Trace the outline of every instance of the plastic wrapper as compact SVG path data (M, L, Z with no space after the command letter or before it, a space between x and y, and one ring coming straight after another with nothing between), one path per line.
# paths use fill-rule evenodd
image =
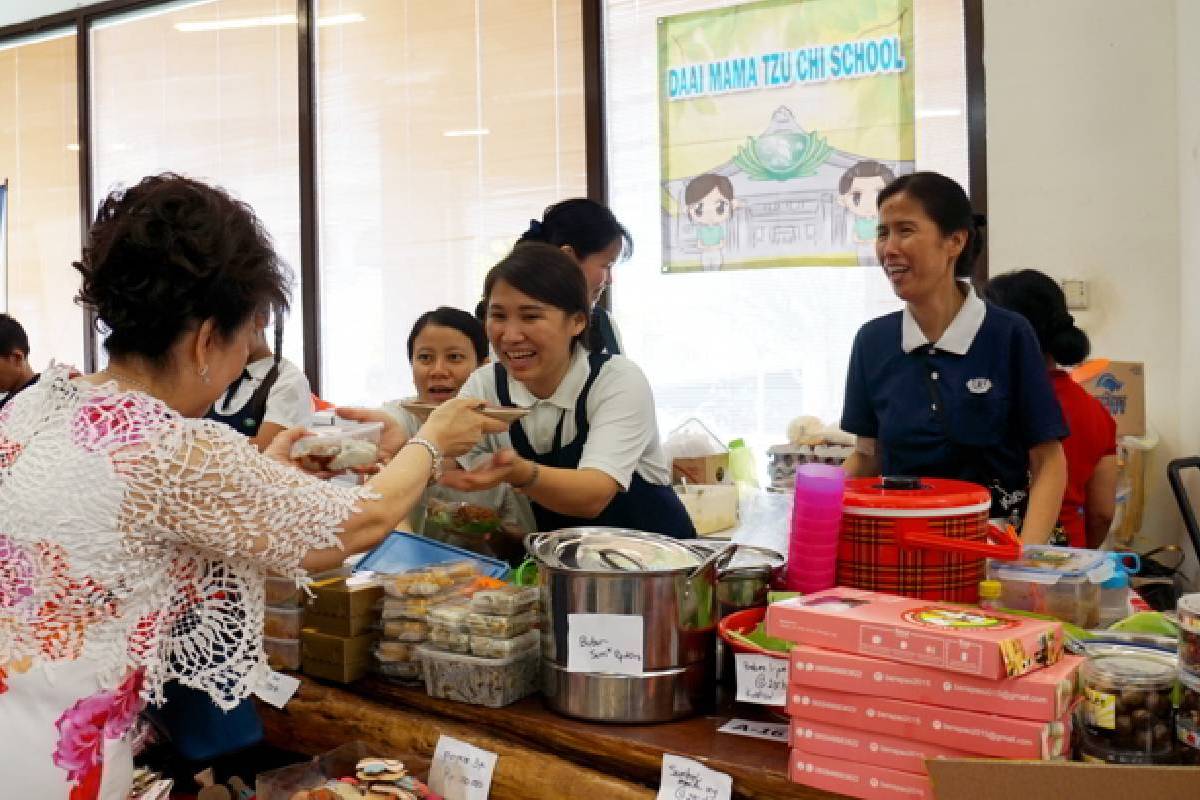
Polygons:
M440 651L423 645L417 651L423 664L427 693L432 697L491 707L501 707L517 701L538 690L541 655L536 649L503 659L491 659Z
M466 619L472 610L474 601L473 598L470 605L466 601L445 603L431 608L426 618L430 625L449 631L464 632L468 631Z
M496 638L512 638L533 629L537 623L537 616L532 612L527 612L513 617L482 614L473 612L467 616L467 626L471 633L475 635Z
M512 616L535 609L539 599L539 590L535 587L522 587L509 584L497 589L480 590L473 595L470 602L470 611L483 614Z
M317 427L312 435L298 441L293 445L290 455L306 470L335 472L357 467L364 467L375 463L378 456L378 445L383 425L377 422L351 425L341 424L331 427Z
M417 643L411 642L382 640L376 643L374 653L377 660L390 663L405 662L412 662L416 656Z
M428 637L428 624L422 619L396 619L383 621L383 637L400 642L422 642Z
M485 658L507 658L520 653L538 649L540 642L540 632L536 630L529 630L524 633L509 639L496 638L474 635L470 636L470 651L472 655Z
M431 625L428 640L428 644L439 649L460 653L467 653L470 649L471 637L469 633L436 625Z

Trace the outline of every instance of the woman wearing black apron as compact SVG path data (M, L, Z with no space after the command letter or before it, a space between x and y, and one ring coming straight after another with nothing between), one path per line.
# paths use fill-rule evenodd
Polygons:
M659 439L652 392L642 370L623 356L587 350L590 305L582 271L560 248L539 243L520 243L486 277L487 333L498 360L475 371L460 391L463 396L479 397L492 404L529 409L529 414L503 434L486 436L481 447L466 460L475 468L445 475L442 483L471 492L506 482L529 496L540 531L583 525L624 527L682 538L694 538L695 528L670 484L670 469Z

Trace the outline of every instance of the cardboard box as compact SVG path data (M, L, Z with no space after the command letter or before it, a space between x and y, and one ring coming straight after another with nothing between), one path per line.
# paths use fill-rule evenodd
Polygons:
M885 698L850 694L806 687L789 687L787 711L792 716L845 727L872 731L890 736L917 740L976 754L1004 758L1047 760L1066 756L1069 750L1071 721L1069 712L1060 721L1038 722L998 716L994 714L956 710Z
M1067 654L1056 664L1020 677L995 681L984 678L956 674L931 668L799 645L791 651L789 682L795 686L806 686L858 694L890 697L900 700L971 711L987 712L1036 721L1051 721L1059 719L1068 711L1074 701L1078 669L1085 659Z
M925 761L929 759L974 757L964 751L925 742L906 740L869 731L846 728L812 720L797 718L792 720L790 740L793 748L811 754L887 768L924 776L926 772Z
M932 783L928 777L877 766L867 765L809 753L799 750L793 750L789 759L789 777L795 783L864 800L934 800Z
M331 635L347 637L358 636L375 626L379 619L379 611L375 608L383 595L383 589L376 584L347 585L345 577L336 577L312 583L310 587L313 593L306 610L305 625Z
M997 680L1022 675L1057 662L1063 653L1062 623L1030 619L972 608L841 587L769 605L766 615L767 634L804 645L826 648Z
M1111 361L1107 368L1094 377L1082 383L1083 388L1109 410L1116 421L1118 435L1144 436L1146 432L1144 364L1140 362L1129 362Z
M1140 766L1136 767L1062 762L1045 763L966 760L929 761L928 766L938 800L1074 800L1079 797L1088 800L1195 800L1200 794L1200 768L1168 766Z
M301 666L303 673L316 677L346 683L356 681L367 673L371 664L371 651L379 635L373 632L350 637L335 636L310 628L305 628L301 633Z
M729 456L727 452L707 456L679 458L674 459L672 463L672 483L681 483L685 481L691 484L719 484L732 482L729 473Z

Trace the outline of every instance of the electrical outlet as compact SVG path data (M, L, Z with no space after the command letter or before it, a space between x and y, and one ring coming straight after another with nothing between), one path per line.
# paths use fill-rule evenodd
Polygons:
M1069 309L1086 309L1089 304L1089 294L1087 282L1081 279L1066 279L1062 281L1062 286L1066 299L1066 304Z

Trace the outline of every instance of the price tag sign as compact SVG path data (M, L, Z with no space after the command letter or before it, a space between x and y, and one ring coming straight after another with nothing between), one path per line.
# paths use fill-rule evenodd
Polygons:
M663 757L659 791L656 800L730 800L732 789L732 778L728 775L708 768L693 760L665 753Z
M776 706L785 706L787 697L788 660L753 654L735 654L737 692L735 701Z
M254 692L259 698L278 709L283 709L286 704L295 694L301 684L301 679L269 670Z
M568 614L568 671L639 675L643 673L644 650L644 619L639 615L597 614Z
M789 724L751 721L736 718L730 720L719 728L717 732L729 734L745 736L784 743L788 743Z
M497 760L497 755L456 739L444 735L439 737L431 766L429 784L431 790L447 800L486 800L489 795L492 776Z

